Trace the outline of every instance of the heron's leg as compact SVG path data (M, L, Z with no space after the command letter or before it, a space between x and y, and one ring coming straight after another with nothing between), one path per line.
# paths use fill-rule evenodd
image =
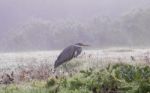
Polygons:
M64 64L66 72L68 72L67 64Z
M69 70L67 66L67 64L66 62L63 66L63 67L68 74L69 72Z

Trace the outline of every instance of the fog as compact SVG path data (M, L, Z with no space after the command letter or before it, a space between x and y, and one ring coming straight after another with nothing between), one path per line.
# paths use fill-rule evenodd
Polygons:
M148 46L150 45L148 36L150 35L148 26L149 27L150 21L148 21L150 12L149 10L150 0L0 0L0 42L1 46L0 47L0 51L23 51L40 50L61 49L67 45L78 42L83 42L88 43L93 45L93 48L109 47L124 46ZM134 38L138 36L140 38Z
M46 20L58 19L71 18L84 19L88 19L92 17L105 15L103 16L117 17L124 13L125 13L133 9L140 8L148 7L150 5L150 1L148 0L0 0L0 21L1 19L0 26L1 24L0 28L1 32L5 32L1 30L8 30L12 28L13 28L14 25L17 25L27 20L29 20L33 18L40 18Z

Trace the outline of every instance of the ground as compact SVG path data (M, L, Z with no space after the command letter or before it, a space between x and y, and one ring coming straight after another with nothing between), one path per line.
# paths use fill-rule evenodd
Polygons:
M119 48L110 48L112 49L94 50L84 50L81 55L77 58L74 59L67 63L68 69L70 69L69 72L65 70L63 66L57 69L57 71L54 76L53 72L53 65L57 57L61 51L48 51L32 52L12 53L1 53L0 56L0 64L1 62L0 71L0 77L4 76L4 73L10 75L14 80L8 83L12 83L10 84L2 84L1 83L0 88L4 89L5 88L12 88L12 89L17 88L24 90L29 89L33 89L33 87L38 87L42 88L42 91L44 91L43 88L46 84L47 86L47 81L51 80L51 78L58 78L55 76L62 77L72 77L72 75L76 75L77 74L81 72L79 71L85 71L91 69L105 69L109 64L124 63L130 64L135 66L140 65L150 65L149 56L150 58L150 49L139 49ZM28 91L30 90L27 91L22 93L32 93ZM45 87L45 93L50 90L47 90ZM11 75L12 71L13 73L12 77ZM16 92L11 92L14 93L18 93ZM5 80L9 80L9 77L8 79ZM16 86L19 85L20 87ZM36 90L39 91L40 89ZM7 89L10 90L12 90L11 89ZM5 86L10 86L8 87Z

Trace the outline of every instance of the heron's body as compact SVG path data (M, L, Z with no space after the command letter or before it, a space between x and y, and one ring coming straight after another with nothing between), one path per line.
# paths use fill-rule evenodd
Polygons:
M73 58L76 57L81 54L82 50L83 49L79 46L77 45L71 45L69 46L62 51L55 62L54 67L55 68L56 68L62 64L69 61Z

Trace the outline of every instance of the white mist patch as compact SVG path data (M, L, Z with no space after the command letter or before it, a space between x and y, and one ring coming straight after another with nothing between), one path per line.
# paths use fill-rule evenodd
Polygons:
M148 49L106 49L104 50L83 50L82 54L78 57L72 60L84 61L86 64L86 66L90 65L98 65L98 64L103 66L103 64L110 62L122 62L131 63L133 60L132 56L133 58L134 56L135 62L141 62L145 60L145 56L149 58L150 54L149 56L150 50ZM54 63L57 57L60 53L62 51L42 51L38 52L32 52L14 53L1 53L0 56L0 69L1 71L14 70L18 68L32 66L30 65L37 67L35 66L39 66L41 64L48 64L52 66L53 66Z

